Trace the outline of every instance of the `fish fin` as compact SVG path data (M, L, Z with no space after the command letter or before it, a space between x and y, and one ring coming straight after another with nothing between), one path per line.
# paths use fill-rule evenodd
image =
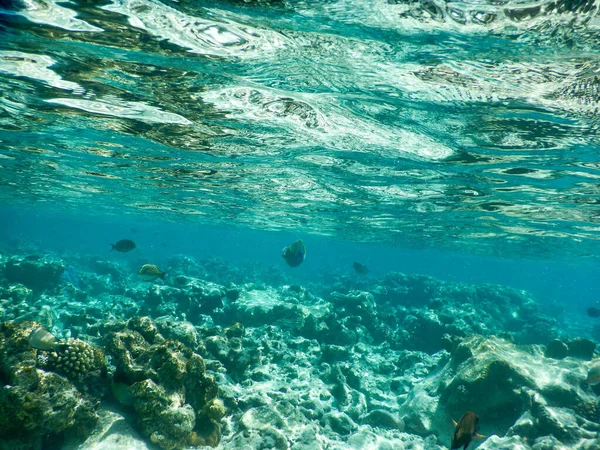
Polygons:
M452 418L452 422L455 427L458 426L458 423L453 419Z
M477 433L473 435L475 436L473 437L480 439L485 439L488 437Z

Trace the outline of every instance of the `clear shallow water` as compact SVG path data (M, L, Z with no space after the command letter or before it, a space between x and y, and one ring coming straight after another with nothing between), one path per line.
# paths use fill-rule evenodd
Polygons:
M352 242L316 234L302 234L284 231L260 231L231 226L208 226L190 222L176 222L133 215L120 218L110 216L57 213L39 208L33 211L11 208L0 209L0 214L4 219L0 225L0 235L4 237L0 249L8 254L47 253L57 255L78 268L98 259L114 261L134 274L142 264L151 262L169 270L173 263L173 259L183 255L202 261L215 258L233 266L247 267L273 275L272 284L277 278L307 286L330 282L332 276L343 275L352 281L363 279L353 269L352 264L355 260L366 265L374 279L391 272L399 272L411 275L425 274L442 281L476 284L499 284L526 291L538 302L544 311L559 318L564 325L587 335L597 320L586 316L585 311L590 306L600 307L600 287L596 281L597 265L595 258L561 258L556 260L510 256L503 257L472 254L435 248L400 248L377 243ZM307 261L295 269L288 267L281 257L281 248L302 237L307 246ZM110 244L122 238L132 238L138 247L130 253L111 252ZM215 272L213 282L227 283Z
M451 389L423 383L439 362L441 333L506 333L545 346L554 336L598 338L598 320L585 315L588 306L600 307L597 274L599 248L598 177L600 82L600 1L330 1L234 2L134 0L85 1L0 0L0 257L5 267L26 257L59 258L70 271L81 276L84 293L62 286L60 295L50 291L28 302L3 297L3 318L43 321L59 335L95 340L105 323L141 315L168 317L175 329L185 318L206 336L208 323L228 328L233 320L247 321L248 351L260 355L265 335L276 340L269 360L256 361L256 370L271 366L273 380L285 380L285 391L265 386L275 405L290 386L298 393L332 382L320 356L298 363L313 374L288 383L287 356L298 353L294 338L305 332L290 326L284 313L298 304L316 313L325 306L333 330L356 329L354 300L333 295L361 285L373 292L395 285L384 280L389 271L429 275L443 281L499 284L528 291L537 303L514 303L502 288L483 288L474 298L451 295L473 287L445 285L440 298L391 296L365 311L365 324L374 316L373 337L389 322L390 336L377 347L369 345L356 370L368 380L365 395L403 417L403 397L428 391L454 396ZM540 365L534 378L558 380L563 389L581 389L587 360L558 366L531 349L512 353L514 366ZM478 397L474 404L460 403L429 430L447 446L452 422L468 409L482 411L482 433L503 435L511 424ZM246 274L265 282L243 286L244 301L210 306L181 288L227 284L230 273ZM246 410L236 408L224 429L224 449L250 445L242 419L253 403L246 402ZM280 249L300 237L307 243L307 259L298 269L285 266ZM171 273L164 281L142 285L135 273L149 262ZM251 376L235 383L221 372L222 387L252 397ZM109 252L111 242L132 238L138 247L131 253ZM425 368L404 350L436 352ZM417 373L391 389L390 370L401 378L413 363ZM227 263L182 265L181 253L201 262L217 256ZM245 304L273 310L257 323ZM372 275L362 278L351 269L354 260L369 266ZM316 293L294 299L294 282ZM299 431L307 421L296 417L288 421ZM167 293L191 299L187 309ZM432 421L432 410L423 409L424 424ZM571 372L569 384L561 384L563 370ZM328 388L314 394L321 399L330 396ZM316 335L325 350L328 334ZM344 411L335 399L333 412ZM315 427L314 441L324 433ZM158 302L154 292L166 293Z
M60 2L29 0L18 3L3 1L0 19L0 201L6 206L23 205L118 219L125 214L212 226L230 225L298 234L326 235L351 241L375 241L386 247L421 248L492 254L506 258L552 258L560 264L581 256L596 256L598 248L598 107L600 103L600 22L598 2L524 1L475 2L323 1L256 3L129 0Z

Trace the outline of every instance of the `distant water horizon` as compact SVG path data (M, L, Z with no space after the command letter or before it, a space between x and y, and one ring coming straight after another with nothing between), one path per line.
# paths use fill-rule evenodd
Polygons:
M327 270L358 278L352 267L354 261L366 264L372 276L381 276L388 272L399 272L411 275L425 275L445 281L473 284L497 284L527 291L543 305L553 310L584 314L588 306L600 306L600 285L595 282L596 258L591 257L557 259L553 258L528 259L520 257L508 258L431 248L394 247L382 244L353 242L311 234L254 230L241 227L210 226L189 221L184 223L136 216L91 216L39 209L27 211L4 207L0 209L2 242L0 248L6 248L9 244L35 248L41 254L52 252L65 257L68 264L68 256L83 255L122 262L144 260L151 263L166 264L171 256L182 255L198 259L221 258L233 265L237 263L255 263L266 267L273 266L300 283L313 279ZM307 260L298 268L288 268L281 256L281 249L297 239L303 239L307 246ZM110 245L121 239L133 239L137 246L136 250L126 254L111 251Z

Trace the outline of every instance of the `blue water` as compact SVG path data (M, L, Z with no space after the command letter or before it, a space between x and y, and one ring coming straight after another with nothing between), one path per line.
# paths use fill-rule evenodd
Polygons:
M16 239L37 245L41 250L103 255L117 239L132 238L139 244L136 255L110 255L166 263L173 254L212 257L276 266L303 281L327 270L349 271L354 260L367 264L374 274L395 271L426 274L447 280L504 284L526 290L553 308L579 311L600 299L596 278L599 251L598 178L600 83L600 20L597 2L500 2L324 1L238 2L130 0L55 2L53 1L0 2L0 197L3 244ZM308 245L307 262L295 271L282 266L280 248L301 237Z
M293 281L304 283L321 279L322 273L336 273L356 277L351 264L358 261L368 266L371 275L380 276L392 271L410 274L425 274L442 280L476 284L485 283L500 284L530 292L538 302L546 306L553 313L575 312L583 317L586 308L600 301L600 287L596 281L597 266L595 258L562 259L558 260L522 258L513 255L501 258L496 256L476 255L432 248L395 248L381 244L352 242L311 234L259 231L231 226L210 227L187 222L175 223L158 219L150 222L145 218L132 216L117 220L113 217L83 217L65 213L59 216L42 210L35 212L4 208L1 232L9 246L27 249L27 244L65 257L66 262L75 254L116 261L125 264L155 263L168 268L169 260L176 255L186 255L197 259L220 258L232 264L249 263L261 268L273 268ZM297 268L288 268L280 255L281 249L300 237L307 245L306 262ZM124 238L134 239L138 247L132 252L124 254L110 251L110 244Z

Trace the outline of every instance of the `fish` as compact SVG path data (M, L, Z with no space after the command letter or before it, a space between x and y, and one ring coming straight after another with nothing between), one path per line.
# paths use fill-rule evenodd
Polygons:
M42 326L38 324L32 331L29 336L28 341L31 347L39 350L50 351L54 350L58 348L60 344L59 340L51 333Z
M466 450L473 438L479 438L484 439L487 437L478 434L479 426L478 424L479 420L478 416L473 411L466 411L457 424L454 420L455 429L452 435L450 450L459 448L463 445L463 450Z
M115 244L110 244L112 247L111 251L115 250L119 252L128 252L136 248L136 244L131 240L125 239L119 241Z
M599 309L595 307L589 307L587 310L587 315L595 318L600 317L600 309Z
M145 264L139 269L138 273L143 281L152 281L158 278L164 279L166 272L162 272L156 265L149 264Z
M304 243L302 240L298 240L288 247L285 247L282 251L282 256L290 267L296 267L300 265L305 259L306 253L306 248Z
M587 378L586 381L588 384L593 385L600 383L600 360L597 360L596 362L592 364L588 372Z
M369 273L369 270L367 266L357 262L354 262L353 265L354 270L358 273L361 274L365 274Z

